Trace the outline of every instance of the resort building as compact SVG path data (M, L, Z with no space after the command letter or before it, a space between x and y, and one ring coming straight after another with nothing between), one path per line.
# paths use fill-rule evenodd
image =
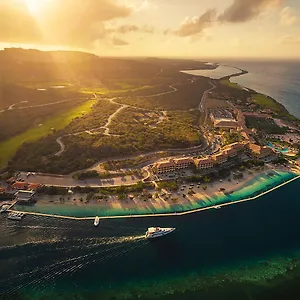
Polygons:
M230 129L236 129L240 126L239 125L233 114L233 112L229 109L222 109L218 108L220 109L212 109L210 112L210 119L213 124L215 128Z
M31 191L24 190L20 190L15 194L16 198L15 199L18 203L27 204L35 202L34 198L35 192Z
M174 160L170 160L166 161L162 161L157 163L154 167L156 170L158 174L160 174L175 171L175 164Z
M248 146L251 153L255 158L260 159L266 158L268 156L274 154L273 150L271 148L264 146L262 146L254 144L249 144L249 146Z
M237 129L238 127L238 123L235 121L221 120L217 120L213 123L215 128L228 129Z
M212 157L216 164L220 165L226 162L227 162L228 158L227 154L224 152L217 154Z
M155 168L158 174L166 173L168 172L172 172L176 170L185 169L189 168L194 164L194 160L191 158L179 158L177 159L172 159L164 161L159 162L155 164L154 168Z
M214 167L215 163L215 162L212 158L208 157L210 158L204 158L196 160L195 161L196 167L199 169L210 169Z
M174 159L175 165L177 170L178 169L184 169L189 168L194 164L194 160L191 158L181 158L177 159Z
M232 158L237 156L238 154L237 150L233 148L229 148L225 150L224 151L228 157L228 158Z

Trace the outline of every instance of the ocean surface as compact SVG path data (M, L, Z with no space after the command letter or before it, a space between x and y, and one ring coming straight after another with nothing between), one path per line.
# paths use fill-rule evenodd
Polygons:
M293 299L285 295L299 291L300 257L300 198L295 192L300 184L299 179L255 201L251 201L214 210L183 216L150 218L103 220L96 229L90 221L75 221L32 216L27 215L21 222L9 221L4 214L0 215L0 299L10 300L87 299L183 299L280 299L283 293L286 299ZM178 228L172 234L160 239L150 241L143 238L146 228L154 225ZM287 291L287 285L292 288Z
M231 78L231 81L240 84L245 87L247 87L272 97L286 107L290 113L299 118L300 118L300 87L299 83L300 79L300 61L240 61L231 60L219 62L220 66L214 70L194 70L186 72L193 75L200 75L216 79L233 74L239 71L233 67L246 70L250 73Z
M256 300L300 299L300 181L299 179L256 200L198 213L183 216L129 219L102 220L96 229L90 221L76 221L41 217L28 215L20 222L8 220L4 214L0 215L0 300L77 300L158 299L171 300L175 299ZM250 70L250 74L234 78L241 84L270 95L283 104L296 116L300 116L299 100L300 90L296 83L300 82L299 63L277 63L273 66L268 63L226 62L227 64ZM176 231L161 239L149 241L142 238L148 226L176 227Z

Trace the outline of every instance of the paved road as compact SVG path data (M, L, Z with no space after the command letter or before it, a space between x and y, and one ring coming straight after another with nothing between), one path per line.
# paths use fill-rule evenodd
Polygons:
M215 89L217 87L211 82L210 81L210 85L213 87L209 89L204 92L202 96L201 100L199 104L199 107L198 108L200 112L204 112L206 111L205 104L207 97L208 93Z
M142 179L134 176L129 176L121 177L106 179L97 179L77 180L74 179L70 176L56 176L41 174L26 176L27 173L21 172L20 178L27 182L39 183L47 186L68 187L74 187L78 186L83 187L109 187L125 185L130 185L135 184Z

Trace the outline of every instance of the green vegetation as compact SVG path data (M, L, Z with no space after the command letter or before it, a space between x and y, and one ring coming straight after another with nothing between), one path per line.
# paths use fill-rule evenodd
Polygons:
M263 109L269 109L271 110L279 116L291 120L296 120L298 119L291 115L289 113L284 106L279 103L272 98L268 96L261 94L257 94L259 93L252 95L251 100L254 103L258 105Z
M141 119L139 120L135 118L137 112L132 108L126 108L113 120L110 126L110 132L119 136L114 136L81 134L70 136L64 136L63 141L66 146L66 151L60 156L53 156L59 148L53 135L44 138L33 143L23 145L21 149L17 153L10 165L11 168L21 170L28 170L61 174L67 174L79 170L86 169L101 159L118 156L153 151L159 149L184 148L201 144L201 135L198 127L191 124L197 124L198 120L199 112L195 111L190 112L178 111L172 112L168 114L168 118L152 127L147 124ZM149 113L146 110L142 113Z
M92 170L88 171L75 173L72 177L75 179L79 180L83 180L91 178L99 178L100 173L99 173L95 170Z
M147 109L164 110L187 110L197 108L199 104L201 97L205 90L209 89L211 87L207 78L203 78L199 77L192 82L186 80L177 84L172 85L178 90L176 92L172 92L174 90L169 87L167 89L170 93L165 94L156 96L149 96L145 97L141 96L130 96L126 98L121 100L122 103L131 105ZM157 95L164 92L165 91L158 91Z
M57 195L67 195L68 191L67 188L62 187L48 186L42 186L38 188L36 192L40 194Z
M89 195L91 198L91 194L95 194L99 193L105 195L116 195L132 193L138 192L142 192L146 189L154 189L154 185L152 183L148 183L138 182L137 184L129 186L107 187L98 188L86 187L80 187L78 186L72 189L74 193L90 194ZM40 186L37 191L39 194L58 195L67 195L68 191L68 189L60 187L50 186Z
M100 99L95 105L94 104L90 113L84 115L79 118L73 119L71 123L67 125L63 131L64 134L74 133L86 130L100 129L100 127L105 125L110 115L114 113L120 106L109 101L104 99Z
M178 185L176 181L172 180L170 181L161 181L157 183L159 189L165 189L174 191L178 190Z
M246 126L249 128L254 128L260 131L262 131L268 134L283 134L287 132L287 128L283 128L278 126L274 121L273 119L269 119L253 117L246 117Z
M113 171L122 169L127 168L133 169L136 168L140 168L141 165L145 165L151 163L151 162L159 159L160 158L164 157L169 153L165 152L162 152L151 155L148 155L137 157L138 158L119 160L114 160L108 161L104 163L103 164L104 169L108 171Z
M242 137L241 133L237 132L224 132L223 135L223 137L225 141L223 144L224 145L233 144L231 143L240 142L243 140L243 135Z
M0 118L0 142L6 140L22 133L30 128L37 127L51 117L54 117L59 114L66 113L72 109L84 103L86 100L78 98L76 99L51 105L42 106L33 108L20 109L8 110L1 113Z
M219 81L221 82L221 83L226 86L237 89L242 90L244 89L239 85L239 84L231 82L230 79L223 79Z
M101 94L120 93L131 92L143 90L152 88L151 86L145 85L147 86L142 86L136 87L133 85L129 85L125 84L120 86L116 89L111 89L107 87L91 87L81 88L80 91L81 93L88 94L93 94L97 93Z
M0 144L0 167L4 167L10 159L23 144L37 140L44 136L52 133L54 128L55 130L59 130L63 128L68 124L75 118L80 116L90 110L92 105L97 102L94 100L90 100L67 112L59 114L47 120L40 126L26 130L26 131L16 136L5 141Z
M137 176L141 176L141 174L138 170L122 172L123 173L111 173L107 172L103 173L100 173L95 170L90 170L88 171L75 173L72 177L75 179L80 180L84 180L94 178L104 179L118 177L130 176L131 175Z
M282 110L282 106L273 99L272 98L262 94L255 94L251 96L251 101L257 104L261 107L266 109L270 109L275 112L280 114Z

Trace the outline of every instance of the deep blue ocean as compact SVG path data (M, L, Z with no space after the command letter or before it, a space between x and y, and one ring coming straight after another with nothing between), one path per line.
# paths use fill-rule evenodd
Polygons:
M291 183L266 195L257 200L213 210L182 216L134 219L102 220L96 229L90 221L77 221L27 216L20 222L8 220L4 214L0 215L0 300L75 300L159 299L220 299L257 300L300 299L300 179ZM299 64L273 65L259 63L231 62L232 65L252 71L249 75L236 78L243 85L269 94L282 103L296 116L300 116L299 101L300 90L296 83L300 81ZM148 226L177 227L176 231L161 239L149 241L142 238ZM261 76L264 80L256 80L254 76ZM272 70L267 76L266 69Z
M291 114L292 114L300 119L300 61L257 61L248 62L242 61L229 61L226 63L248 71L249 73L242 76L234 77L230 80L272 97L285 106Z

